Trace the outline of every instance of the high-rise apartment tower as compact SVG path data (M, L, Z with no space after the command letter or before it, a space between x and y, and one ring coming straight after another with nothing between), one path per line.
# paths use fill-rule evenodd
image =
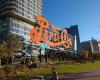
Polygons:
M6 35L7 34L10 32L11 33L13 33L17 35L21 38L26 40L30 40L30 38L29 33L33 26L33 24L35 20L34 18L39 15L42 15L42 0L0 0L0 40L4 39L4 38Z

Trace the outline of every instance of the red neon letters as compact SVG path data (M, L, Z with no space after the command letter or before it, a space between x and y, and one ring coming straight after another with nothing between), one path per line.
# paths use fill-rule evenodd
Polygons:
M63 44L64 47L68 48L72 47L73 41L74 40L70 37L69 37L66 29L63 30L51 24L47 21L48 20L42 17L43 16L38 16L36 19L36 23L39 27L39 30L38 28L37 30L35 25L34 28L31 30L30 35L31 38L33 42L37 43L41 41L45 43L50 46L61 46Z

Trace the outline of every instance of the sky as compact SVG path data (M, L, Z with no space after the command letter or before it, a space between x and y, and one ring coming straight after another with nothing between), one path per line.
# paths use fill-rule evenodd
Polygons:
M90 40L92 37L98 40L100 40L100 0L43 0L43 16L47 19L48 19L49 22L57 26L58 27L62 28L62 29L66 27L69 28L71 24L72 25L77 24L79 29L80 37L81 42L84 41Z

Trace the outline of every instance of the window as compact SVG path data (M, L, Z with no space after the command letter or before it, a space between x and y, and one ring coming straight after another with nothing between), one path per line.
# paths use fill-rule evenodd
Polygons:
M24 30L27 31L28 31L28 27L24 26Z
M20 24L19 27L19 29L24 30L24 26Z
M14 28L10 28L11 31L17 33L19 33L19 30Z

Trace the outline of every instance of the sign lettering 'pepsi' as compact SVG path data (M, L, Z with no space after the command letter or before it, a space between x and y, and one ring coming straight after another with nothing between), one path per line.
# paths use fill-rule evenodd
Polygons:
M68 36L68 33L66 29L63 30L49 23L48 20L41 16L37 16L39 17L36 17L36 21L34 26L30 33L31 40L36 43L41 42L41 41L46 44L50 46L61 46L62 45L66 48L71 48L73 44L73 39L72 38Z

